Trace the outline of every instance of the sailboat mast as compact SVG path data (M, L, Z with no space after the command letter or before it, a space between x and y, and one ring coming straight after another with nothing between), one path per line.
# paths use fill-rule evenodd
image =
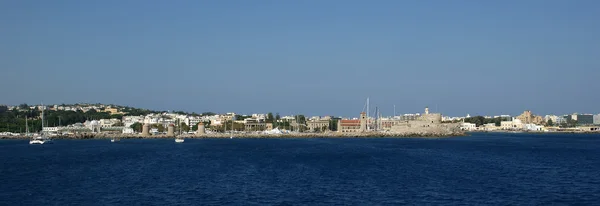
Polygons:
M43 133L44 125L44 107L42 102L41 107L41 111L42 109L41 114L42 123L41 125L42 129L42 133Z
M367 99L367 109L366 113L367 121L367 132L370 128L370 121L369 112L370 108L369 101L369 96Z

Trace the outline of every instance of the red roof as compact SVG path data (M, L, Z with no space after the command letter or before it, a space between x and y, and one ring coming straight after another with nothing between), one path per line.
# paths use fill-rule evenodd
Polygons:
M339 120L341 121L341 125L344 126L360 126L360 120Z

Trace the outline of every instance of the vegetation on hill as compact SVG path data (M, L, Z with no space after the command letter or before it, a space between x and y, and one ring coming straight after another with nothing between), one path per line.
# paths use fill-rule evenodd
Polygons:
M478 127L485 124L494 123L496 127L497 126L501 126L501 122L504 121L510 121L510 118L499 117L493 118L486 118L482 116L475 116L473 117L465 118L464 122L473 123L477 125Z
M41 111L35 109L31 109L23 104L23 108L20 105L18 109L8 110L6 106L0 106L0 132L24 133L26 128L25 119L28 118L29 130L33 132L41 131ZM65 126L77 123L81 123L87 120L112 119L112 118L121 119L123 115L119 114L112 114L105 112L99 112L93 109L86 112L80 110L74 111L57 111L47 110L44 112L45 126Z

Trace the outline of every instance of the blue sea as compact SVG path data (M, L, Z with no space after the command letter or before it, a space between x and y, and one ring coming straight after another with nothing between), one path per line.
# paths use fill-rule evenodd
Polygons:
M57 140L51 145L30 145L25 140L0 140L0 205L407 205L600 205L600 135L572 134L534 134L474 133L469 136L437 139L403 138L340 138L285 139L188 139L182 144L176 144L173 139L126 139L116 143L105 140Z

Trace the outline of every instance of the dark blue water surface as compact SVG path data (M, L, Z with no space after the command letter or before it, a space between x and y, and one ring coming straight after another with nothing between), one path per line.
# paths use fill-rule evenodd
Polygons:
M0 205L220 205L224 204L247 205L311 205L356 204L360 205L387 204L444 204L541 205L572 204L595 205L600 203L600 135L548 134L473 134L472 136L440 139L385 138L339 139L188 139L184 144L176 144L172 139L124 140L113 144L106 140L57 140L51 145L28 145L27 141L0 140Z

